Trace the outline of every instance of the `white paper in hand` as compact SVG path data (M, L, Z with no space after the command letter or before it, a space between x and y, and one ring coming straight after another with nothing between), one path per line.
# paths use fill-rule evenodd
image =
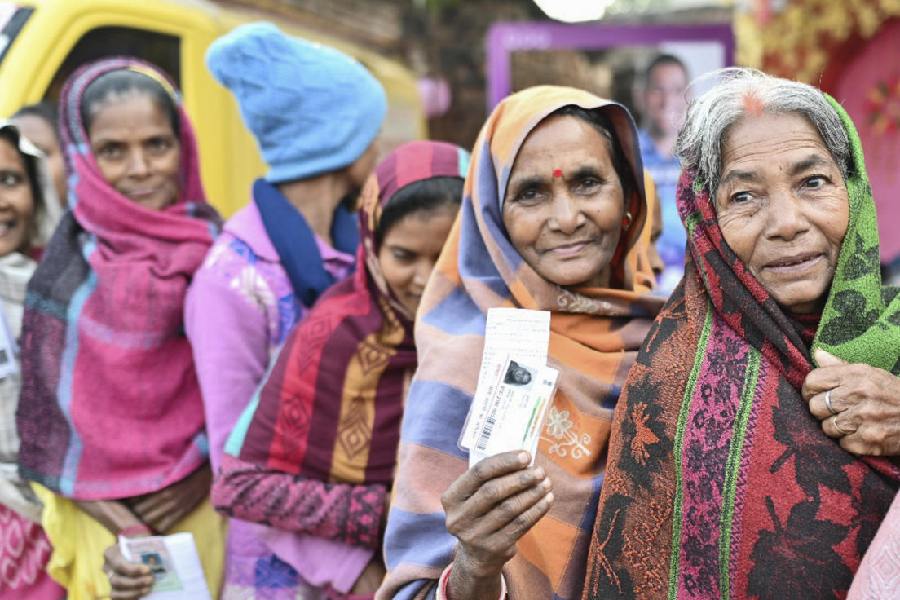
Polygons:
M476 433L476 441L469 450L469 462L471 466L490 456L516 450L527 450L531 455L533 462L546 412L555 391L558 374L557 370L546 366L532 367L510 357L504 362L501 380L492 386L493 393L487 400L486 416Z
M127 560L144 564L150 568L154 578L154 584L150 594L143 598L151 600L211 600L204 573L196 548L192 534L185 532L165 536L155 536L135 538L119 537L119 545L123 555Z
M511 308L493 308L488 311L482 360L478 383L459 443L460 447L470 451L470 464L496 453L519 448L531 451L533 457L536 438L533 444L508 447L515 438L522 443L531 441L519 427L539 427L540 422L530 422L518 412L539 408L538 418L542 421L546 405L541 406L531 394L542 390L548 404L555 389L556 371L545 372L549 345L550 312ZM525 389L513 389L505 379L508 373L510 360L530 372L536 383L552 379L550 393L546 394L546 386L529 386ZM492 437L492 429L502 420L503 426L502 436ZM512 406L518 402L518 409ZM512 413L518 415L513 420ZM489 445L488 438L493 440Z

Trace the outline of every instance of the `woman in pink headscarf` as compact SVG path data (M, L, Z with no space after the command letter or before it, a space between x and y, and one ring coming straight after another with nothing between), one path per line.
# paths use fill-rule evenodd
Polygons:
M183 304L187 288L218 230L219 217L203 196L195 136L174 87L158 69L134 58L104 60L82 68L69 79L61 97L62 130L70 175L70 208L51 240L29 286L22 331L22 391L17 416L20 469L44 504L42 524L54 548L47 571L67 589L69 600L110 595L110 584L103 572L104 549L115 546L116 536L136 537L189 530L195 537L210 587L216 592L222 564L223 526L208 501L210 477L202 401L189 342L183 332ZM132 597L148 592L154 580L146 567L125 562L136 576ZM112 576L113 591L119 596L119 575Z

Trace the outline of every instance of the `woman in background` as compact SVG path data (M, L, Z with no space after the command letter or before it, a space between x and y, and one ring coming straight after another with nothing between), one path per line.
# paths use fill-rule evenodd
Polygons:
M203 394L212 468L218 471L227 438L261 382L273 353L326 289L352 272L359 239L355 209L356 199L376 160L378 133L387 108L385 93L376 79L357 61L331 48L287 36L272 24L254 23L239 27L214 42L207 52L207 64L214 77L232 93L270 171L249 190L232 190L243 198L250 192L250 201L226 222L224 229L197 274L188 295L185 316L186 330L192 344ZM234 519L229 525L224 596L228 598L295 596L298 584L292 570L266 546L266 527Z
M384 567L380 551L387 498L393 479L404 398L417 362L411 327L426 283L457 215L468 156L461 148L445 143L422 141L402 145L381 162L365 190L359 218L363 241L356 258L360 267L354 276L332 287L288 338L266 380L232 435L214 489L214 501L219 509L237 518L263 523L278 529L268 537L269 547L295 570L308 598L371 597L384 577Z
M34 257L48 241L59 219L61 211L41 152L8 122L0 122L0 301L2 308L0 363L0 457L0 594L0 600L17 600L24 598L39 600L52 600L65 597L65 592L44 570L52 549L41 527L41 505L27 484L18 474L19 439L15 427L15 415L21 384L18 365L17 346L25 302L27 284L37 265Z
M55 189L57 199L64 207L67 203L67 191L65 168L61 142L58 130L58 114L55 106L46 101L22 107L10 118L10 122L43 153L47 163L48 171Z
M71 208L57 229L29 285L22 331L22 392L17 414L21 473L31 481L44 505L42 524L54 547L48 570L74 600L123 594L120 570L108 567L113 589L103 570L105 548L117 555L116 536L136 537L185 531L193 533L211 592L217 594L223 559L223 522L208 503L210 476L202 400L189 343L183 332L184 298L192 276L201 263L220 225L217 213L204 199L195 136L176 91L160 70L135 58L108 59L85 66L70 77L61 96L63 134L69 169L74 173ZM136 596L149 591L153 579L146 567L124 562L124 568L140 574L132 591Z

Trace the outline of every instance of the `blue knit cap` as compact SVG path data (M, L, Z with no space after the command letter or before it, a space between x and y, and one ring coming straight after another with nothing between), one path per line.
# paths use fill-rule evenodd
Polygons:
M261 153L270 168L266 178L271 184L307 178L322 173L338 170L355 162L373 142L379 132L387 110L386 95L380 83L356 60L332 48L287 36L271 23L261 22L241 26L215 41L206 52L207 66L216 79L233 93L237 100L245 123L255 137Z

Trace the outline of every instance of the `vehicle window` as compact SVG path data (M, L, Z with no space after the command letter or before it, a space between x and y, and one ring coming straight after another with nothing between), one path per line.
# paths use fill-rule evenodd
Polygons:
M33 12L33 8L21 7L13 2L4 2L0 1L0 63L5 56L8 49Z
M87 32L75 45L55 75L45 94L45 99L57 101L63 85L71 73L83 64L103 58L126 55L141 58L158 66L171 77L179 88L181 83L180 58L180 37L126 27L102 27Z

